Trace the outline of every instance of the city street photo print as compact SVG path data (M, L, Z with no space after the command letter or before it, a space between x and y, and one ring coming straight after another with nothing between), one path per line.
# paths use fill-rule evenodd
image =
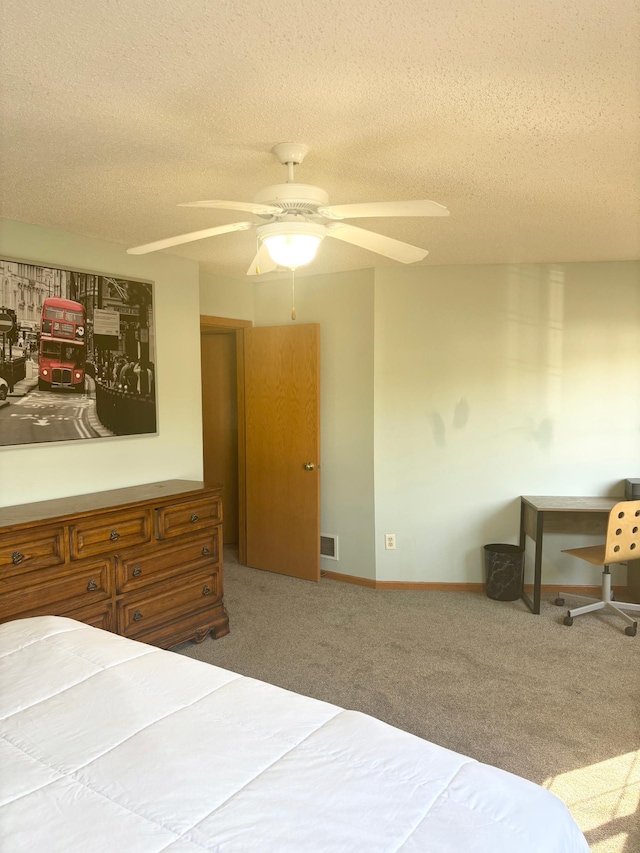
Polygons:
M157 433L157 419L153 283L103 274L44 266L31 262L0 258L0 447Z

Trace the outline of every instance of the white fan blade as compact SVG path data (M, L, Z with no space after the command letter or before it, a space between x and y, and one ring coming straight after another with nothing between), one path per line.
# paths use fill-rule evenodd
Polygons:
M267 246L262 242L257 253L250 265L246 274L250 276L253 275L259 275L264 273L273 271L277 269L277 265L270 256Z
M204 200L195 202L181 203L177 206L185 207L206 208L233 210L258 214L273 214L282 213L282 209L275 206L251 202L239 202L220 200Z
M207 238L235 231L241 231L254 227L254 223L248 222L238 222L235 223L214 227L169 238L127 249L127 254L143 254L182 244Z
M410 200L406 201L364 203L340 205L331 205L318 208L318 214L335 219L343 219L373 217L408 216L449 216L449 210L444 206L431 200Z
M403 263L412 263L423 259L428 254L427 250L408 244L386 236L350 225L339 223L328 226L328 235L343 241L380 254Z

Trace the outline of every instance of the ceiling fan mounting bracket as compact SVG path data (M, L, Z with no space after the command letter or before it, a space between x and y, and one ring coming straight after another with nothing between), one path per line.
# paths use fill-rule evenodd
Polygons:
M272 152L283 166L288 164L299 165L304 159L310 148L302 143L282 142L272 147Z

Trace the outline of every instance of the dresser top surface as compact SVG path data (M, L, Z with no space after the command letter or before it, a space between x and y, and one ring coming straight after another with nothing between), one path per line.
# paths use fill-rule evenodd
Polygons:
M193 497L197 499L220 491L222 485L185 480L168 480L159 482L48 500L0 508L0 528L9 528L72 516L80 516L103 510L109 510L152 501L163 505L175 498Z

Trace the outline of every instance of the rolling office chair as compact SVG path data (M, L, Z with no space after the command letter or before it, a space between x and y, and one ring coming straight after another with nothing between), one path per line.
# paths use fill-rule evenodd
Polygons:
M574 598L592 602L569 610L563 621L565 625L571 626L575 617L592 611L605 610L612 612L621 617L628 623L624 633L630 636L635 636L637 632L637 622L619 608L640 612L640 604L620 602L612 603L610 564L617 563L640 558L640 500L618 502L610 511L605 544L583 547L563 551L595 565L603 567L602 580L602 599L594 601L590 598L570 593L565 594ZM559 592L554 604L563 607L565 593Z

